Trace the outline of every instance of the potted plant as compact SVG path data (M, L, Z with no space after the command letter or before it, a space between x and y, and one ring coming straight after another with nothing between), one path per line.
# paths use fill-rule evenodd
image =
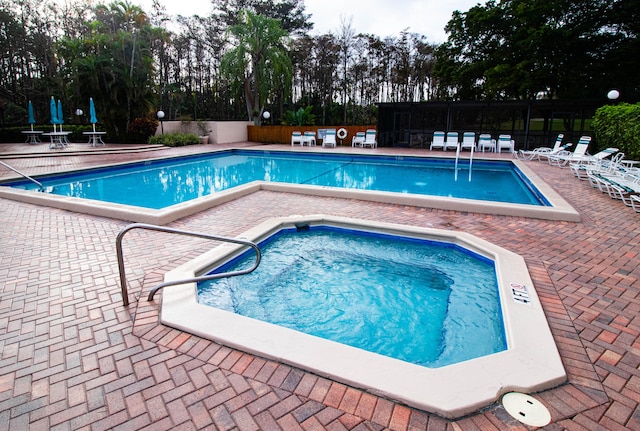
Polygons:
M204 144L208 144L209 138L209 134L211 133L211 129L210 131L207 126L208 126L207 122L199 120L197 122L198 129L200 130L200 135L201 143Z

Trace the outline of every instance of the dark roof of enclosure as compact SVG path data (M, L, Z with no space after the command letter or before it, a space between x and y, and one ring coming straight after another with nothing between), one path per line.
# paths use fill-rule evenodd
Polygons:
M467 101L442 101L382 103L378 104L378 118L379 144L383 146L425 146L435 130L450 131L475 131L476 133L509 134L515 139L517 148L528 148L533 145L538 146L553 142L559 133L564 133L567 139L574 139L591 134L590 121L598 107L611 102L604 95L602 99L594 100Z

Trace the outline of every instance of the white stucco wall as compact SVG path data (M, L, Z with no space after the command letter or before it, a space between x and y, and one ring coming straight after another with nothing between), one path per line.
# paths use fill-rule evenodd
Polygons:
M206 121L202 122L209 131L209 144L223 144L248 141L247 126L254 123L247 121ZM156 130L156 134L164 133L172 133L176 132L183 133L193 133L199 136L203 134L196 121L163 121Z

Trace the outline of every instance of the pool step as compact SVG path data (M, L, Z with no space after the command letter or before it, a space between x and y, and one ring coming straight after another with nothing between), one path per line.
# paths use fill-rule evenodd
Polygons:
M135 153L153 151L169 148L162 145L154 145L144 144L140 145L132 144L113 145L107 144L106 146L92 147L86 144L72 144L67 148L60 150L51 150L48 143L36 146L23 144L17 145L8 144L12 147L0 153L0 159L30 158L45 157L51 157L77 155L106 154L123 153Z

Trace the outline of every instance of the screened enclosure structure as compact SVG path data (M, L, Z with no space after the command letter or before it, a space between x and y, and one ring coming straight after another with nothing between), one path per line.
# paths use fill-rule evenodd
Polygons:
M597 108L610 102L603 98L603 100L573 101L547 100L523 101L465 102L383 103L378 105L378 142L379 146L398 147L429 147L434 131L456 131L461 134L466 131L491 134L495 139L500 134L510 134L515 141L516 149L526 149L553 144L558 134L563 133L567 142L575 142L583 135L591 135L591 121Z

